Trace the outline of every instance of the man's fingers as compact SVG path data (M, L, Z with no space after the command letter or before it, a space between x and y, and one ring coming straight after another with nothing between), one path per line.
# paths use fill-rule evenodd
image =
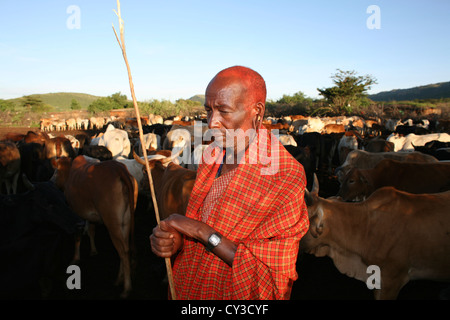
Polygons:
M159 256L164 257L170 257L172 253L173 249L173 239L163 239L159 238L156 242L153 234L151 237L151 247L153 252Z
M151 236L150 237L151 247L153 252L157 255L161 257L169 257L173 254L174 250L174 242L175 236L178 232L165 221L161 221L159 225L154 228Z
M173 238L173 236L172 232L175 231L172 227L167 224L167 222L163 221L161 221L160 224L153 229L153 233L156 237L161 238Z

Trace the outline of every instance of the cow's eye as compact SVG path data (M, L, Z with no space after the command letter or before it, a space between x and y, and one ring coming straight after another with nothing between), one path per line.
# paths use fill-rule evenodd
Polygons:
M355 181L356 180L350 179L349 182L351 184L353 184Z

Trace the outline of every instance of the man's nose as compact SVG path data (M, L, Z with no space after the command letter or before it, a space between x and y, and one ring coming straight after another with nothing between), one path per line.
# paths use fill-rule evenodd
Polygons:
M216 129L220 128L220 124L218 112L214 111L212 111L207 119L208 127L210 129Z

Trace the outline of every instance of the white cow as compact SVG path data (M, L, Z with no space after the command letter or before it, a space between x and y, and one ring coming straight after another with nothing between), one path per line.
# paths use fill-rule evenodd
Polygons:
M340 163L342 164L345 160L347 156L350 151L358 149L358 141L356 136L352 135L345 135L341 137L341 138L338 145L338 152Z
M128 133L124 130L120 129L116 129L113 125L109 124L105 132L100 138L98 142L98 146L104 146L110 150L114 159L120 158L128 158L131 150L131 146L130 141L128 137Z
M143 165L139 163L134 159L129 159L121 158L122 157L115 159L117 161L125 165L127 168L130 174L136 179L138 186L138 190L139 192L143 192L144 182ZM154 155L147 156L148 160L155 159L161 159L166 158L166 156L158 154ZM143 160L144 160L144 157L139 157ZM175 163L177 163L175 159Z
M305 124L299 127L298 132L300 134L312 132L318 132L320 133L325 125L321 118L317 117L310 117L306 119L308 120L307 124Z
M69 139L73 149L74 149L75 153L75 155L78 155L79 153L80 147L80 143L78 139L77 139L72 135L66 135L68 134L64 135L67 139Z
M394 143L394 151L415 151L414 146L424 146L428 142L436 140L443 142L450 142L450 135L446 133L435 133L423 135L417 135L412 133L405 136L400 135L393 132L386 140L390 142Z
M161 136L154 133L148 133L143 135L146 149L147 150L151 148L155 150L160 150L161 148ZM139 152L139 156L142 156L143 154L140 138L136 143L138 147Z
M278 138L282 145L291 145L296 147L297 145L297 143L292 135L284 134L280 134Z

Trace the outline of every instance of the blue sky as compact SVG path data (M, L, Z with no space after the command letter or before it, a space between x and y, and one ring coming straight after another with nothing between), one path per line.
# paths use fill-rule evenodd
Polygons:
M450 81L450 0L409 1L399 0L382 1L370 0L325 1L277 0L233 0L227 1L205 0L173 0L155 1L121 0L122 17L125 21L125 44L138 100L188 98L196 94L203 94L208 83L217 72L232 65L243 65L253 68L266 79L269 99L276 100L283 95L301 91L310 97L318 97L317 88L333 86L330 76L338 69L356 71L361 75L371 74L379 81L369 93L441 82ZM112 9L117 9L116 0L13 0L0 0L0 98L7 99L35 93L62 92L79 92L107 96L119 91L131 98L125 65L112 29L112 23L118 29L118 20ZM369 5L378 5L380 29L369 29L366 21L371 19L373 12L366 13ZM71 4L79 8L79 19L73 20L75 11L66 12ZM68 22L79 23L79 29L66 26Z

